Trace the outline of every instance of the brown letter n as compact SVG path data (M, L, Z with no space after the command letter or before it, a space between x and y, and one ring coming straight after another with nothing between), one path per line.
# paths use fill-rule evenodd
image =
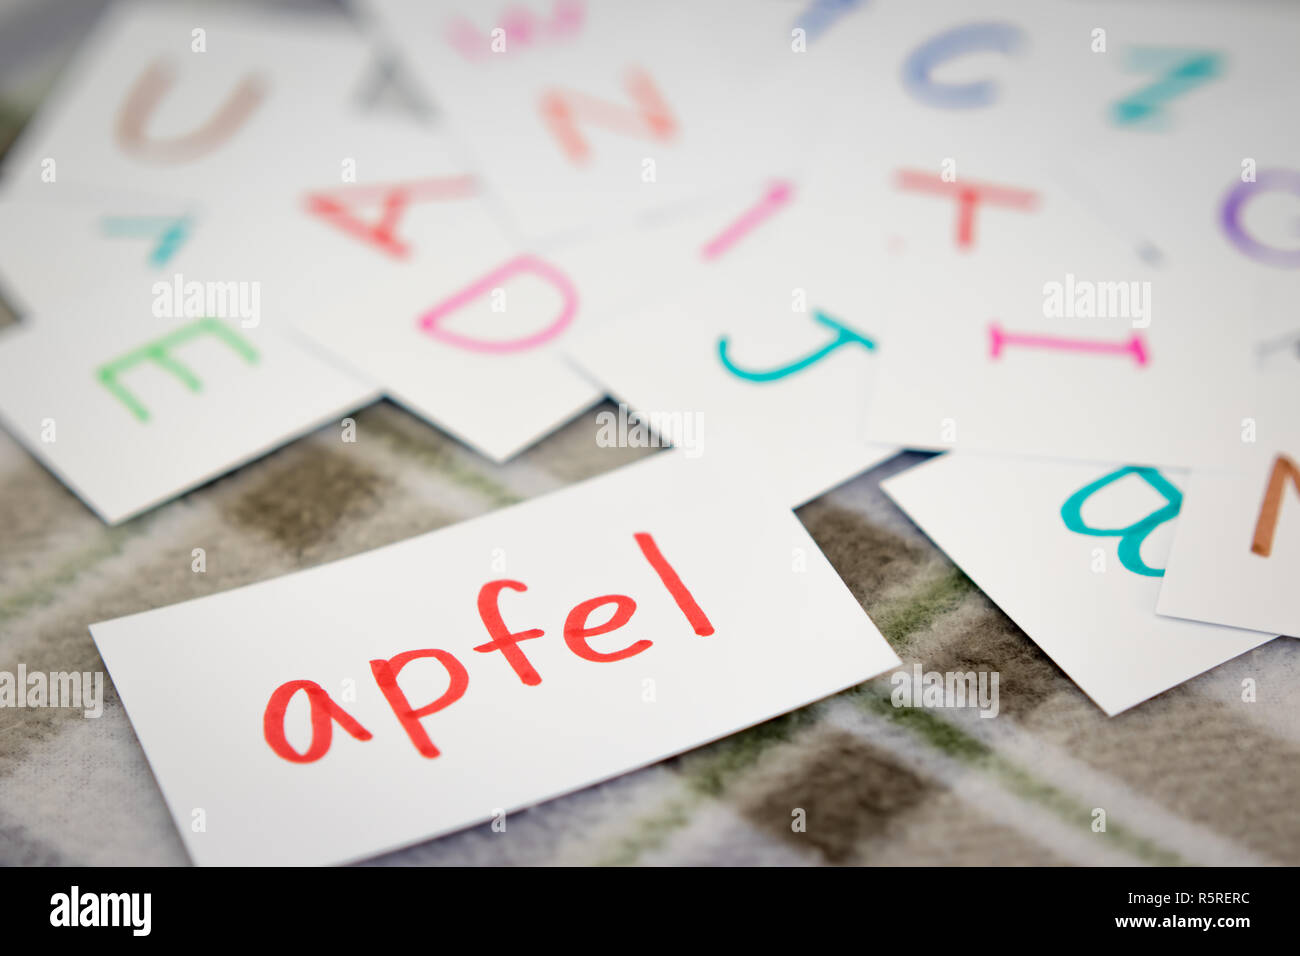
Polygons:
M1293 460L1284 454L1279 454L1274 461L1264 498L1255 529L1251 551L1264 557L1270 557L1277 524L1280 516L1282 499L1288 478L1300 493L1300 469Z

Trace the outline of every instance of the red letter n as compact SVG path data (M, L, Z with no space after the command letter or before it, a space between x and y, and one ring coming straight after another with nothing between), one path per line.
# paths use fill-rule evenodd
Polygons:
M578 128L578 120L625 135L669 142L676 133L676 121L647 72L634 68L628 71L624 85L636 107L632 109L579 92L559 90L550 90L543 94L540 104L542 118L570 160L577 165L584 162L590 157L590 147Z

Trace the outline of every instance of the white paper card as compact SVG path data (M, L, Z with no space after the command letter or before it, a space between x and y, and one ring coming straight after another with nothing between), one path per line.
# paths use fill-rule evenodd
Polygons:
M626 221L650 210L727 187L758 161L779 167L803 150L802 137L789 135L790 112L781 112L785 97L766 97L763 68L774 51L789 50L791 10L779 4L661 2L649 7L635 4L567 2L472 3L438 0L419 4L370 0L366 6L472 158L527 240L573 236L597 222Z
M880 312L877 388L867 407L867 437L881 443L923 448L1188 465L1212 461L1235 439L1238 410L1250 377L1254 334L1241 327L1241 289L1219 289L1207 270L1153 271L1119 230L1101 219L1056 178L1049 135L1025 137L1025 130L1051 131L1063 123L1051 86L1054 28L1043 4L944 3L919 5L885 1L827 38L832 48L862 32L864 109L823 132L815 170L816 202L828 209L855 209L878 235L858 243L859 263Z
M942 281L934 270L900 265L889 323L883 332L877 387L867 408L867 434L870 439L911 447L1189 467L1220 462L1237 442L1242 410L1252 403L1255 358L1252 339L1232 325L1240 304L1205 274L1144 270L1134 258L1096 256L1095 250L1078 255L1065 250L1050 264L1034 265L1031 257L1011 272L953 268Z
M47 198L53 191L99 189L187 197L211 195L214 182L236 182L245 194L276 187L301 167L301 157L310 154L329 117L341 109L362 78L370 55L368 46L344 19L206 9L201 14L160 4L126 3L112 5L52 97L5 161L6 185Z
M1132 238L1156 250L1163 260L1182 270L1212 268L1219 284L1232 284L1251 307L1241 316L1241 332L1267 338L1300 329L1292 304L1300 277L1294 227L1296 200L1300 193L1300 130L1286 120L1300 105L1293 80L1300 21L1293 11L1267 5L1238 5L1229 16L1215 5L1181 5L1175 15L1158 5L1126 4L1104 8L1068 2L1040 5L1039 44L1047 50L1055 69L1038 77L1064 121L1053 136L1060 172L1087 202Z
M1155 608L1183 475L1098 464L1052 463L950 453L882 482L882 488L963 571L1109 715L1114 715L1271 639L1270 635L1157 616Z
M248 329L239 320L206 317L172 320L131 313L107 304L68 323L39 322L0 335L0 420L23 444L109 524L117 523L208 481L374 399L374 391L266 326Z
M264 313L290 325L314 345L378 385L387 395L497 462L506 460L599 400L602 393L555 351L573 329L591 320L594 288L561 261L522 249L510 242L483 200L480 181L449 155L443 136L410 124L339 117L329 160L301 173L299 181L276 197L252 231L245 217L217 217L202 240L204 265L220 263L219 274L258 276L262 281ZM601 260L602 270L612 262L607 253Z
M22 312L22 325L0 336L0 419L33 453L111 524L121 521L222 474L376 398L375 388L285 334L286 322L265 301L267 265L231 264L229 247L268 222L224 207L104 191L87 198L40 203L28 198L0 203L0 279Z
M690 226L674 226L678 243L694 252L666 287L653 291L654 305L637 308L574 338L568 350L576 362L632 409L630 425L616 424L624 432L640 423L687 452L733 468L739 480L762 482L790 506L797 506L895 454L898 449L861 440L861 412L870 393L881 312L877 293L883 278L861 259L866 235L857 217L821 211L803 202L797 182L777 180L726 215L693 216Z
M1239 449L1216 468L1191 474L1157 608L1161 614L1295 636L1300 635L1300 600L1295 584L1300 576L1300 423L1297 419L1300 398L1290 361L1268 373L1257 413L1243 420Z
M91 630L193 858L200 864L324 864L354 860L484 821L670 756L838 691L895 666L897 658L789 510L718 483L699 465L672 453L503 511L338 562L222 594L93 626ZM200 805L206 811L206 833L191 830L191 811ZM803 550L807 569L792 572L791 548Z
M5 295L26 323L78 323L105 321L104 304L145 315L153 314L157 282L174 283L177 272L185 279L213 280L218 277L203 267L196 240L217 211L200 202L103 191L95 193L60 194L53 202L30 194L0 201L0 279ZM230 316L260 323L263 310L246 296L247 316ZM240 305L236 297L226 304L232 311Z

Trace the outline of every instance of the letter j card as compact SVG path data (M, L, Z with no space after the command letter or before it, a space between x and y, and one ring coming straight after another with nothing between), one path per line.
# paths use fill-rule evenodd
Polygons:
M712 467L673 452L496 513L324 566L175 606L93 625L91 631L193 859L200 864L326 864L352 861L487 821L693 748L864 681L900 662L790 510L742 489L720 485ZM196 808L203 809L204 832L191 828Z

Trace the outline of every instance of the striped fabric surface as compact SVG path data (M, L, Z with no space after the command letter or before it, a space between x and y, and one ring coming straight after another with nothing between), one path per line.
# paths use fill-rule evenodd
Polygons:
M1110 720L879 492L879 481L925 457L906 453L800 509L798 515L910 670L1000 672L1000 714L893 707L888 675L691 753L511 816L503 833L485 825L376 859L376 864L1300 864L1300 706L1300 640L1277 640ZM506 466L496 467L388 402L357 414L357 443L344 443L335 424L116 529L106 527L10 438L0 432L0 671L103 671L86 625L259 581L443 527L636 460L644 450L597 447L594 409ZM182 864L188 859L122 706L108 685L101 719L62 709L0 709L0 864ZM0 150L13 138L99 5L0 1L0 80ZM207 572L191 571L191 551L206 550ZM1092 830L1097 808L1107 811L1105 833ZM1247 677L1258 687L1254 703L1241 699ZM205 679L197 672L173 675L180 682Z

